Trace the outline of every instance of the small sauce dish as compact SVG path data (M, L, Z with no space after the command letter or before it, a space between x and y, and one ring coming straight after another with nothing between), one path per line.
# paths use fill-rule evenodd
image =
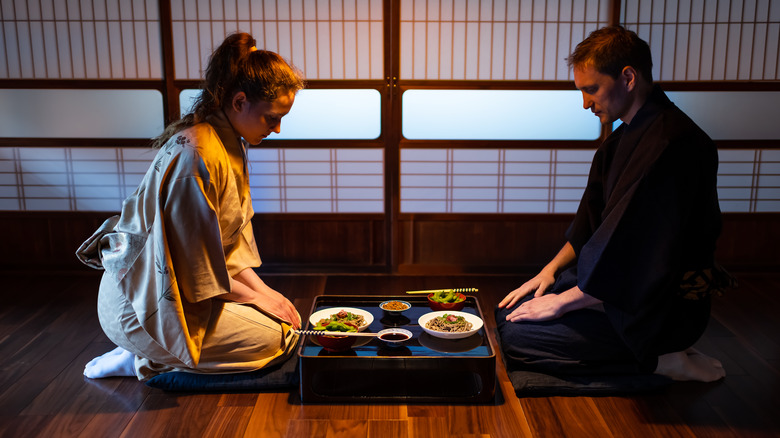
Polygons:
M404 342L412 338L412 332L408 330L399 328L391 328L382 330L377 333L377 337L382 341L389 347L397 347L403 345Z

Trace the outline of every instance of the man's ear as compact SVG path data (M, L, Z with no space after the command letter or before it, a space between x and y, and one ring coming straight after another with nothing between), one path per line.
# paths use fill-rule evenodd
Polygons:
M241 112L242 109L247 102L247 98L245 93L243 91L239 91L233 95L231 102L231 108L236 112Z
M631 91L636 88L638 79L638 72L634 68L630 66L625 66L622 71L620 77L621 82L625 85L627 91Z

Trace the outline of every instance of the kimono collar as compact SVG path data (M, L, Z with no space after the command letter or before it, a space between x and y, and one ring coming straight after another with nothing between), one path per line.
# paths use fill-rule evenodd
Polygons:
M651 120L663 110L673 105L659 85L655 84L653 87L645 102L632 119L630 124L627 124L627 130L630 131L642 126L647 126Z
M247 149L246 144L234 129L228 118L222 110L206 117L205 121L211 125L215 130L231 160L231 165L237 175L243 174L247 177Z
M654 86L646 101L632 119L630 124L623 124L608 139L618 144L612 146L615 154L611 157L604 189L605 201L608 207L612 206L623 194L627 188L626 183L641 176L633 172L643 172L647 167L641 165L637 167L639 163L644 162L651 156L657 156L657 152L643 151L635 158L635 151L649 128L662 112L673 105L658 84ZM617 198L613 197L613 191L617 191Z
M236 153L242 156L245 152L245 148L242 140L240 136L235 130L223 111L220 111L207 116L205 121L213 127L228 152L232 155Z

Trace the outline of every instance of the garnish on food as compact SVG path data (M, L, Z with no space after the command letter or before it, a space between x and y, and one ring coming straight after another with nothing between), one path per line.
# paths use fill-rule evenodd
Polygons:
M448 332L462 332L471 330L473 324L467 321L462 315L443 314L432 319L426 323L426 328L437 331Z
M455 292L451 291L438 291L440 292L435 292L431 298L431 300L436 302L443 303L455 303L463 301L466 297L462 297L460 293Z
M319 331L327 331L350 332L354 332L358 331L358 327L351 323L347 322L335 321L328 319L324 319L319 321L317 325L312 329Z

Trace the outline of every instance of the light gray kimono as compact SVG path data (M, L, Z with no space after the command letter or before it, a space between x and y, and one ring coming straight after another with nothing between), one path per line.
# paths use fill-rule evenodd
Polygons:
M291 353L297 339L284 321L255 307L214 299L231 291L230 278L243 270L261 265L251 224L253 214L244 147L224 116L220 115L177 133L161 148L137 190L124 202L121 215L109 218L76 253L83 262L93 267L105 269L98 298L98 313L103 330L113 342L136 355L136 369L139 379L146 380L161 372L176 370L196 372L237 372L258 369Z

